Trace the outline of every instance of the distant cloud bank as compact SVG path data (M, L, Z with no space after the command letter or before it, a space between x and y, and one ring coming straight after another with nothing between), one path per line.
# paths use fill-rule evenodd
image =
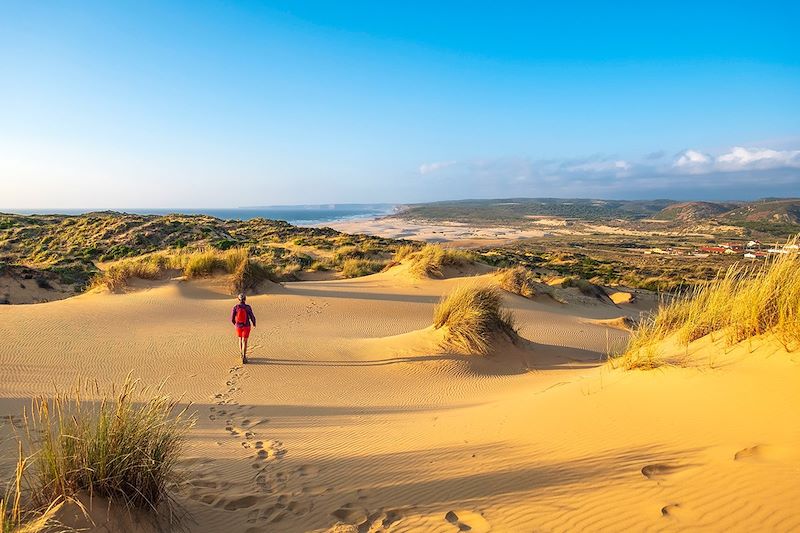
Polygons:
M674 198L744 198L768 195L795 196L800 195L800 150L736 146L716 154L697 149L687 149L671 155L664 151L657 151L647 154L636 160L600 155L571 159L535 160L525 157L514 157L435 162L420 165L418 173L445 186L459 185L459 190L470 191L481 194L494 190L502 196L561 196L566 195L620 197L651 197L655 195Z

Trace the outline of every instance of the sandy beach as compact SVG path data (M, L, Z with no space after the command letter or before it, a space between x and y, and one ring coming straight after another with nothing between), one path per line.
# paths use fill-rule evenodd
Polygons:
M440 333L430 328L433 307L441 296L463 282L490 281L491 274L438 280L411 278L402 265L383 273L351 280L275 284L250 300L259 322L252 336L251 365L239 365L229 314L233 302L221 277L197 281L137 282L124 295L95 292L44 304L0 307L0 410L5 438L33 396L69 387L81 376L120 384L128 373L153 385L167 378L166 391L192 402L198 418L178 467L184 479L176 491L186 529L199 532L324 531L616 531L629 530L788 531L800 528L798 469L800 462L800 364L776 342L761 338L727 350L707 337L686 353L692 364L649 372L618 370L603 361L610 346L624 342L627 332L613 319L636 315L653 304L641 301L618 305L577 298L564 305L544 296L531 300L507 293L504 301L516 313L523 345L502 345L489 357L451 355L440 348ZM119 531L119 522L107 522L100 503L95 531ZM124 526L147 532L147 523Z
M389 216L387 217L366 218L325 223L319 225L333 228L344 233L373 235L387 238L417 240L435 243L457 242L461 247L478 246L491 246L503 244L519 239L540 237L556 233L564 233L562 221L546 221L553 223L553 227L535 227L524 229L503 226L481 225L473 225L456 222L434 222L423 220L409 220L399 217Z

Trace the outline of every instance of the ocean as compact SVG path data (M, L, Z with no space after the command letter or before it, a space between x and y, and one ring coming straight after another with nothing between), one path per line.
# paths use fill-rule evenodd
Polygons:
M259 217L268 219L283 220L295 225L309 226L345 220L378 217L396 212L398 206L391 204L329 204L323 205L264 206L258 207L224 208L196 208L110 209L106 208L96 209L74 209L0 210L2 212L24 214L63 214L70 215L81 214L94 211L109 210L132 214L155 215L180 214L198 214L207 215L222 219L246 220Z

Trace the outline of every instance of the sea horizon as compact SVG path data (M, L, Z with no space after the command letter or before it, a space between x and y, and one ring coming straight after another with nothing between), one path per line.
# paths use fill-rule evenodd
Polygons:
M168 215L172 214L191 215L205 215L226 220L249 220L255 218L261 218L285 221L294 225L312 226L330 222L365 219L389 215L399 210L400 204L384 204L380 203L366 204L346 203L348 204L311 204L256 206L225 208L101 208L72 208L0 209L0 213L27 215L79 215L95 212L115 212L140 215Z

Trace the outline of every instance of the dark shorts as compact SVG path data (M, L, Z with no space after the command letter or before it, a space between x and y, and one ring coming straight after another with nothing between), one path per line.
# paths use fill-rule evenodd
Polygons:
M250 326L243 326L241 327L237 326L236 328L236 332L238 337L247 339L249 336L251 328Z

